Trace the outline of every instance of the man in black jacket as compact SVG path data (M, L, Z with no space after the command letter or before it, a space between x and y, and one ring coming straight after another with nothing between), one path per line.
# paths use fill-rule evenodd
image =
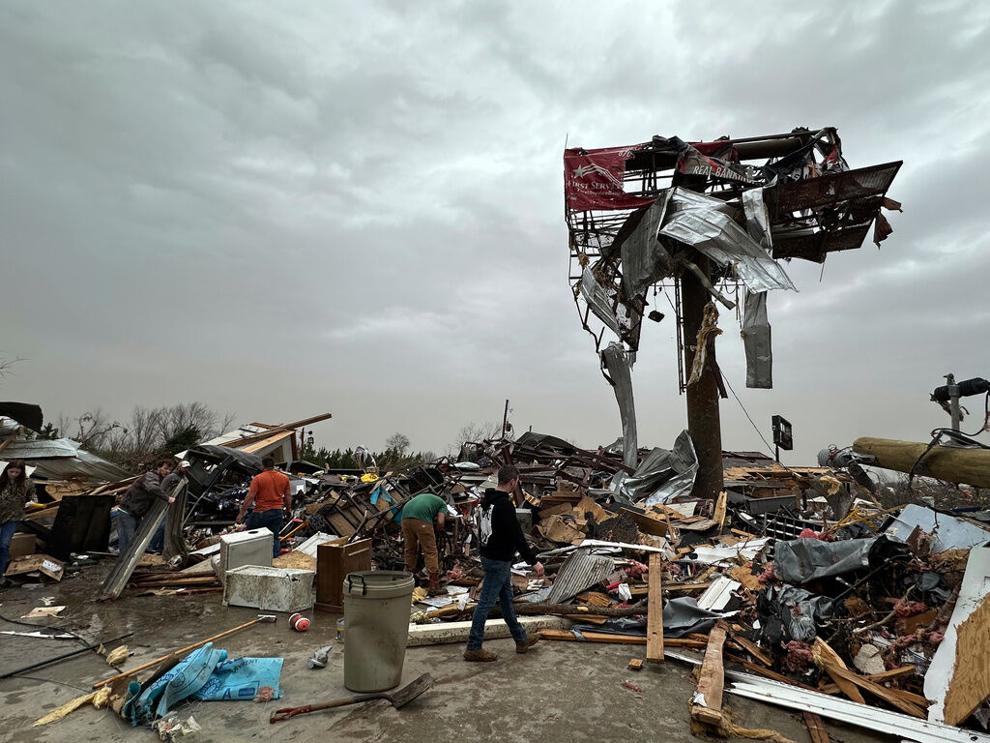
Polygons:
M171 460L161 460L155 469L147 471L130 486L124 496L115 520L118 537L118 551L120 555L124 554L133 540L142 520L149 511L156 499L172 504L175 500L162 489L162 480L171 472L173 464Z
M497 660L497 654L482 648L486 620L495 603L499 601L502 615L516 644L516 653L525 653L537 638L530 639L516 617L513 606L513 592L511 580L511 567L517 551L528 564L533 565L535 574L539 577L543 575L543 565L539 563L526 541L515 514L515 507L510 494L515 492L518 482L518 471L512 465L505 465L498 470L498 487L486 490L481 506L479 535L481 559L485 575L475 611L464 660L476 662L488 662Z

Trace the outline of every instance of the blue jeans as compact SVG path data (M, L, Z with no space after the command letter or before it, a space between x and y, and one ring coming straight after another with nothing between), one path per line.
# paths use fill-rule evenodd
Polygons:
M131 542L133 542L140 521L134 516L128 512L121 509L117 511L114 518L117 534L117 544L118 554L123 555L127 550Z
M497 561L481 557L484 580L474 613L467 645L467 650L477 650L481 648L484 637L485 624L492 607L499 601L503 619L508 626L512 636L517 643L527 642L526 632L516 618L513 606L513 593L511 581L511 563L507 561Z
M165 521L163 521L159 526L152 539L149 546L149 551L157 553L161 553L164 547Z
M280 553L280 540L279 535L281 531L283 523L283 517L282 510L276 508L259 512L255 511L248 515L246 521L246 525L248 529L268 528L273 533L273 557L278 557Z
M0 582L2 582L4 574L8 566L9 560L9 547L19 521L13 520L0 523Z

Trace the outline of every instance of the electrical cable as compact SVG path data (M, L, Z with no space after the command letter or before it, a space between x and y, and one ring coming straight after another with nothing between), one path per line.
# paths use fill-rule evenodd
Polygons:
M764 443L771 458L774 458L773 447L765 437L747 410L724 374L719 369L719 372L725 384L729 389L733 396L745 415Z
M61 627L57 624L44 625L40 625L15 619L8 618L8 617L0 613L0 620L12 624L32 628L36 630L54 630L72 635L74 639L84 646L91 645L89 641L71 630Z

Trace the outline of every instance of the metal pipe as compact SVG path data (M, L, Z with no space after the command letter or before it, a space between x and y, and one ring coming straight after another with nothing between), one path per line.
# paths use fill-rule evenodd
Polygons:
M0 679L8 678L23 673L35 670L56 663L64 661L98 648L103 645L114 643L132 636L133 632L128 633L109 640L94 644L85 646L74 651L26 666L16 670L0 674Z

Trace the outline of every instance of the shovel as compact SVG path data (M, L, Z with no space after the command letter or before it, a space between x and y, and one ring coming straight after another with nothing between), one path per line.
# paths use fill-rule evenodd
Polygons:
M278 709L270 716L270 724L285 720L295 716L317 711L341 707L379 699L388 700L396 710L401 708L431 688L434 680L427 672L393 693L382 692L356 695L323 703Z

